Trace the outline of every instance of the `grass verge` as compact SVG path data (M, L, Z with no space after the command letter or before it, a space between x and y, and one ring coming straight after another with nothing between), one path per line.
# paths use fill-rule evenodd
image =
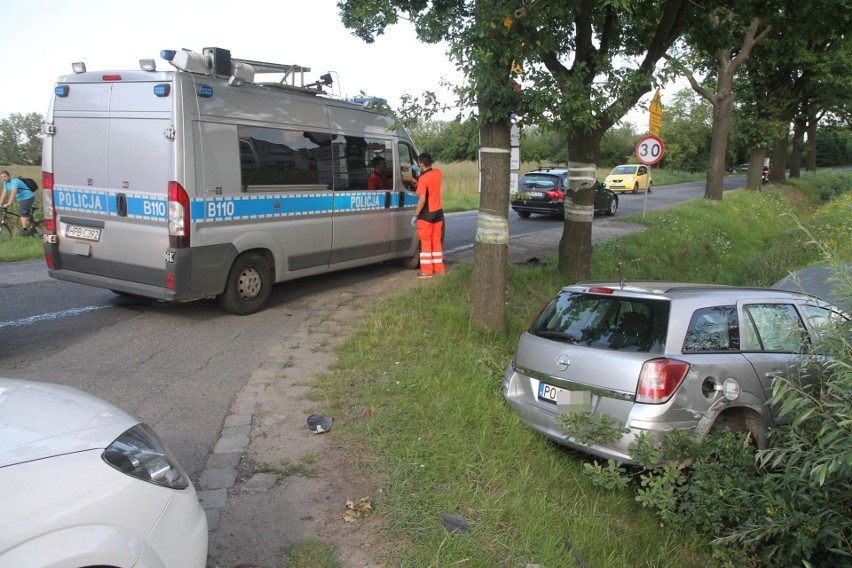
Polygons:
M627 494L594 488L582 470L588 456L557 447L525 428L503 402L500 386L504 368L512 356L516 339L543 303L564 283L553 262L534 268L509 267L508 336L504 337L470 327L468 315L469 264L443 278L420 284L376 306L350 338L338 348L338 364L316 384L332 403L325 412L337 416L337 435L345 436L354 460L369 474L384 481L375 509L385 519L386 561L393 566L574 566L574 551L593 567L698 567L712 564L704 539L671 526L661 526ZM852 200L848 196L821 208L802 191L788 187L728 194L722 203L699 201L646 217L647 231L596 247L593 262L594 278L614 277L618 261L629 266L629 277L700 281L733 284L768 284L820 257L795 231L793 214L810 226L848 241L840 256L851 259L848 219L852 216ZM449 534L441 524L440 513L460 513L472 527L466 534Z

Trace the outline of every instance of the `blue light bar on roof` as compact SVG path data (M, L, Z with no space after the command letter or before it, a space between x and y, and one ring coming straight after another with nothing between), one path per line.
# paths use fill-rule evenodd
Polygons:
M174 58L176 54L176 50L161 50L160 54L161 58L167 61L172 61Z

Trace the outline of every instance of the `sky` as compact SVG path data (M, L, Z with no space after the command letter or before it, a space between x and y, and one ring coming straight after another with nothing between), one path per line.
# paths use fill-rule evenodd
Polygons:
M228 49L235 58L296 65L312 68L304 80L311 83L330 70L335 81L332 93L347 98L364 94L386 99L391 108L398 109L403 93L422 98L424 91L434 91L442 103L451 104L455 98L442 82L461 84L465 78L448 56L446 44L431 45L418 42L413 25L405 20L389 28L370 45L355 36L342 25L335 0L172 0L163 3L114 0L0 0L0 20L4 26L0 53L3 84L0 99L0 119L17 112L46 114L57 76L70 74L72 62L83 61L89 71L137 69L139 59L155 59L159 70L172 70L172 66L158 56L161 50L186 48L199 52L207 46ZM647 125L648 94L627 117L630 122ZM436 117L451 121L455 111Z
M459 83L464 79L446 55L446 46L419 43L413 25L405 21L391 27L371 45L354 36L341 23L335 0L172 0L163 3L114 0L0 0L0 19L3 25L3 38L0 47L0 66L4 83L0 97L0 119L12 113L46 113L57 76L72 73L71 62L85 61L88 71L138 69L138 59L156 58L158 70L172 70L172 66L158 56L161 50L186 48L199 52L207 46L228 49L235 58L311 67L305 82L315 81L323 74L333 70L334 94L355 98L361 93L387 99L391 108L397 108L404 92L421 98L424 91L434 91L442 102L453 103L451 92L439 85L443 79Z

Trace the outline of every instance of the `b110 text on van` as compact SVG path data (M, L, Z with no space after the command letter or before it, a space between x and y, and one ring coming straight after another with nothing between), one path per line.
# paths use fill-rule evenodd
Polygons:
M389 117L371 107L371 99L347 101L325 95L323 88L332 84L330 74L306 86L304 77L309 68L232 58L228 50L206 47L201 53L185 50L160 53L176 70L157 71L154 60L140 60L140 70L87 72L83 63L74 64L74 74L59 77L44 126L43 175L45 222L44 248L50 277L105 288L122 294L177 301L216 297L226 312L248 315L262 308L276 282L392 259L417 266L418 240L409 220L417 203L414 186L418 172L416 150L407 133ZM367 189L372 159L378 156L385 158L387 175L379 189ZM256 75L276 80L255 82Z

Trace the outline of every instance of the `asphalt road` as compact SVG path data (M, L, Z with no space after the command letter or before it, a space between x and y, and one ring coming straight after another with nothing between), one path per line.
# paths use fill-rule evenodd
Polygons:
M365 285L370 279L382 279L401 270L398 265L377 265L337 273L334 278L314 277L277 285L267 310L245 317L229 316L212 300L170 304L124 299L108 291L49 279L42 261L0 265L0 376L60 383L86 390L118 406L156 430L192 477L201 471L218 438L235 396L273 348L284 343L291 329L308 318L327 294Z
M630 214L656 210L691 199L703 198L706 186L705 180L687 183L671 185L653 188L649 195L642 192L637 194L625 193L619 194L619 207L615 217L622 217ZM477 211L451 213L448 216L444 247L445 253L449 255L469 249L473 246L478 218ZM559 227L564 221L560 218L537 215L524 219L519 217L516 212L509 210L509 225L510 237L518 237ZM745 176L725 176L723 186L724 191L743 187L745 183Z
M214 300L178 304L167 304L122 298L109 291L50 279L42 261L0 265L0 375L60 383L84 389L113 403L155 428L191 476L199 473L219 436L223 421L236 394L272 347L283 342L289 328L307 319L322 294L363 284L399 272L397 265L377 265L336 273L334 277L320 276L276 285L268 309L250 316L236 317L225 314ZM621 194L617 217L703 196L705 182L655 188L651 194ZM471 248L476 230L476 211L449 215L445 245L448 256ZM510 211L510 234L515 237L558 228L562 220L536 216L523 220ZM728 177L725 188L742 186L743 177Z

